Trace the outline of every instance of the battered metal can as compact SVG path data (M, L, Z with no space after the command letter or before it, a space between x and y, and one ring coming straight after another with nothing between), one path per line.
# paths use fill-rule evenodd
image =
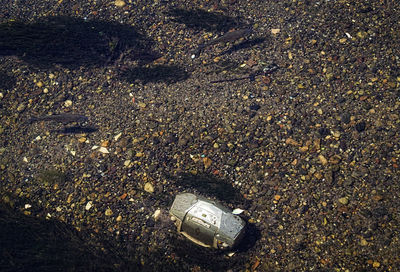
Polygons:
M205 247L211 247L219 249L231 248L238 244L243 235L245 227L245 220L234 214L227 208L214 201L189 193L182 193L177 195L169 211L172 216L179 232L195 243Z

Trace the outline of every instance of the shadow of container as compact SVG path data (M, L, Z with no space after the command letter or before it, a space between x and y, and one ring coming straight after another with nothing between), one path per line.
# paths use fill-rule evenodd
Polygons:
M190 173L182 173L176 177L171 178L175 180L175 184L179 187L183 188L186 192L199 193L206 197L210 197L215 198L219 201L231 204L232 205L239 205L245 208L250 205L250 201L244 198L238 189L235 188L227 181L205 173L194 175Z
M260 239L260 231L256 228L254 224L247 224L245 234L241 243L236 247L230 250L221 250L209 248L205 248L195 244L181 235L176 234L169 238L170 239L169 243L171 252L175 254L178 260L178 267L184 267L188 265L193 266L197 266L201 268L205 271L228 271L229 269L233 269L233 271L240 271L245 268L246 262L248 262L248 251L255 245L256 241ZM228 258L226 254L230 252L236 252L236 254Z

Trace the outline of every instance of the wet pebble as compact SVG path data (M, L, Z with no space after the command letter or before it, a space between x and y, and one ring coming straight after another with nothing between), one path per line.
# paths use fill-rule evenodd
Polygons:
M326 165L328 164L328 161L321 153L318 157L319 160L321 164L325 166Z
M20 112L21 112L25 110L26 106L24 103L22 103L17 107L17 111Z
M154 185L153 187L152 183L148 182L146 184L145 182L144 189L145 191L149 193L153 193L154 191Z
M355 125L355 128L357 132L361 132L365 130L366 126L366 123L363 121L359 122Z
M322 127L318 129L318 132L322 138L323 137L330 135L331 133L329 129L325 127Z
M185 137L183 137L179 139L178 144L179 146L183 147L187 145L188 139Z
M111 216L113 213L113 211L109 208L107 208L105 212L106 217L107 216Z
M249 108L250 110L257 111L260 109L260 105L256 103L252 103Z
M347 205L349 201L347 197L343 197L341 198L340 199L339 197L338 202L343 205Z
M73 103L71 100L67 100L64 102L64 106L67 107L71 107Z
M346 124L350 123L350 119L351 115L348 113L343 113L341 117L341 121Z
M123 1L121 0L117 0L114 2L115 6L120 7L122 7L126 5L127 4Z
M92 207L92 201L88 201L85 207L85 211L86 209L87 211L91 209Z
M107 148L102 146L102 147L99 148L98 151L104 154L108 154L109 152Z

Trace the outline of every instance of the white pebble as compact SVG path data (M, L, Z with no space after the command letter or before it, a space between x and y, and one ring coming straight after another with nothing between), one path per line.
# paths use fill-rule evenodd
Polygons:
M242 213L245 211L239 208L237 208L233 210L232 213L233 214L237 215Z
M87 202L87 203L85 207L85 208L87 211L91 209L92 205L92 201L91 201Z
M280 29L276 28L272 29L271 28L271 33L274 34L274 35L279 33L280 31Z
M144 186L144 190L149 193L153 193L154 191L154 186L149 182L147 182Z
M109 153L108 149L104 147L101 147L97 150L100 152L104 154L108 154Z
M66 107L68 107L72 106L72 103L74 103L70 100L66 100L64 103L65 108Z
M121 137L122 133L117 134L115 137L114 135L114 140L116 141Z
M161 210L159 209L157 209L152 216L153 216L153 217L156 221L159 217L161 213Z

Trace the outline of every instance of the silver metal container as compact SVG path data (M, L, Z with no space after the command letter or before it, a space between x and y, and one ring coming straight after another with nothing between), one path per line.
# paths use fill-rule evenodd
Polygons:
M244 220L238 216L233 214L230 210L215 202L202 197L200 197L190 193L181 193L176 196L171 208L170 207L170 212L175 222L179 233L181 233L196 244L206 247L211 247L219 249L230 248L236 245L243 236L245 224Z

